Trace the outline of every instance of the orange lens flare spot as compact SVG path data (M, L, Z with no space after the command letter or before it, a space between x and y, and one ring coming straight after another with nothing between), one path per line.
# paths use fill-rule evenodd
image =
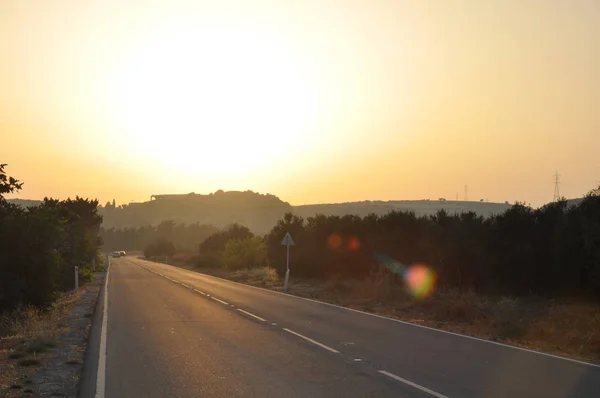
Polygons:
M410 267L405 275L405 281L412 295L418 298L424 298L429 296L433 291L436 280L435 272L426 265L418 264Z
M348 244L348 247L350 251L355 251L359 249L361 245L360 240L356 237L351 237Z
M342 239L340 235L336 234L333 234L328 237L328 246L333 249L337 249L341 246L342 242Z

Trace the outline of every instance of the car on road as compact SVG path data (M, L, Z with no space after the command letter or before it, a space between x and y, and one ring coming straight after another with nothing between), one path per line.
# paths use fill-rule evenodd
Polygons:
M120 257L122 256L120 251L116 251L112 252L112 257L117 258L115 257Z
M126 256L126 252L124 251L119 251L120 256L122 257Z

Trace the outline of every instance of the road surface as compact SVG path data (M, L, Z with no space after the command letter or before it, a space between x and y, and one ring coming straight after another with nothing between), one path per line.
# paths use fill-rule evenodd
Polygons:
M304 299L251 287L166 265L127 257L113 260L110 268L106 293L102 293L93 328L80 391L80 397L419 397L455 398L494 397L600 397L600 367L422 327Z

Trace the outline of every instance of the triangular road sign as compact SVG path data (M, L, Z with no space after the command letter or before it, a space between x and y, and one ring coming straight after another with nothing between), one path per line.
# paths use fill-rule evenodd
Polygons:
M281 245L289 246L293 246L294 244L294 242L289 232L285 234L285 236L281 243Z

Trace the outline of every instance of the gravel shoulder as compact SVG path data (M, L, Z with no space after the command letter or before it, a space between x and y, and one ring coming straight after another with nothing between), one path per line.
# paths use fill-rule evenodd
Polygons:
M9 398L16 397L41 397L45 396L76 397L82 370L90 329L100 290L106 273L96 273L91 282L82 287L76 292L70 292L62 297L47 311L40 312L31 310L16 321L12 332L4 336L0 341L0 396Z

